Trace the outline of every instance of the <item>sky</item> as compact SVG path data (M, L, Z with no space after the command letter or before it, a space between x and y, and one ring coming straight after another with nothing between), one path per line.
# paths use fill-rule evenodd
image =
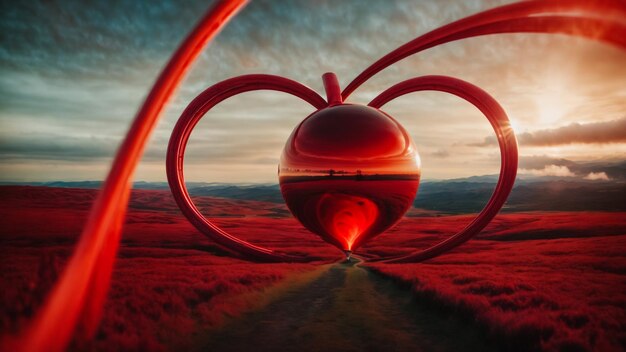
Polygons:
M211 1L72 1L0 2L0 181L54 181L103 180L117 147L160 70ZM600 165L626 161L626 53L608 45L561 35L507 34L465 40L440 46L406 59L376 75L352 95L348 102L365 104L391 85L412 77L433 74L453 76L476 84L494 96L504 107L520 140L520 173L601 180L609 178ZM423 33L476 12L504 4L509 1L440 1L310 0L271 1L253 0L202 54L165 111L136 174L135 180L165 181L165 152L172 128L186 105L203 90L222 80L243 74L260 73L280 75L304 83L324 96L321 74L334 71L343 87L379 57ZM187 181L220 182L276 182L276 167L286 139L299 122L314 111L310 106L294 97L279 92L253 92L231 98L208 113L193 132L186 153L185 174ZM490 125L477 109L458 98L435 92L412 93L386 105L383 110L401 122L411 135L421 157L423 179L445 179L498 173L500 156ZM570 163L598 163L593 173L578 173L569 168Z

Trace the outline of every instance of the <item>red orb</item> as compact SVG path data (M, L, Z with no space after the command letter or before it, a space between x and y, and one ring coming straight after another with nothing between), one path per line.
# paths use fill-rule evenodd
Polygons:
M315 112L302 121L295 129L287 141L282 154L279 167L279 181L282 194L290 211L308 229L348 254L370 239L380 234L395 224L410 207L417 192L420 175L420 161L414 144L406 130L393 118L380 110L363 105L347 104L335 104Z

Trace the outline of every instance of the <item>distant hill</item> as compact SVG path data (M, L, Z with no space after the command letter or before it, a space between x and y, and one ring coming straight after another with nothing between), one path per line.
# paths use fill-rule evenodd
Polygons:
M626 181L589 181L577 178L565 177L542 177L521 175L516 181L516 185L502 211L626 211ZM414 207L443 213L471 213L480 211L487 202L493 191L498 175L487 175L451 180L426 180L421 182L417 197L414 202ZM188 183L188 190L194 196L208 196L244 200L252 200L276 203L284 203L278 184L236 184L214 183ZM98 188L103 184L99 181L65 182L52 182L26 183L32 185L54 187L79 188ZM143 189L168 190L167 182L135 182L134 189ZM3 184L26 184L24 183L8 183Z
M552 180L518 180L502 211L626 211L626 183L620 182L605 182L556 179ZM460 180L456 181L432 182L422 182L414 203L415 207L447 213L457 213L478 212L485 206L495 187L495 181L473 182Z
M246 184L242 185L234 184L221 184L199 185L189 185L188 188L191 195L200 196L207 196L229 198L243 200L253 200L277 203L284 203L278 184Z

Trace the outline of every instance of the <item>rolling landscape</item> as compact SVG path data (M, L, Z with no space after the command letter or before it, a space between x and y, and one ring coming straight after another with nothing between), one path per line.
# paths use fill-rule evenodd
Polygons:
M428 246L459 230L470 221L474 214L458 212L452 201L411 209L398 225L357 250L355 262L345 263L341 252L304 229L276 197L278 189L276 185L251 185L201 184L191 188L196 203L205 215L231 233L254 243L282 251L315 256L315 262L300 264L258 264L234 257L203 236L181 215L169 192L159 184L138 183L132 195L112 284L101 325L94 341L73 340L70 350L157 350L217 348L221 350L239 350L242 339L264 340L261 350L315 350L324 349L359 350L386 346L393 350L453 350L468 345L490 350L620 350L626 346L626 280L626 211L614 202L624 198L624 185L618 182L567 182L562 180L522 181L515 190L552 189L572 197L569 202L597 191L605 195L605 201L572 207L567 200L550 204L550 211L534 211L538 204L526 204L512 192L511 203L478 237L449 253L421 264L360 263L362 259L396 255ZM48 186L7 185L0 187L0 254L2 296L0 302L2 336L6 344L42 303L70 255L97 190L73 187L93 184L54 183ZM419 190L416 205L430 194L451 199L484 192L494 183L474 179L427 183ZM461 334L457 342L446 341L447 334Z

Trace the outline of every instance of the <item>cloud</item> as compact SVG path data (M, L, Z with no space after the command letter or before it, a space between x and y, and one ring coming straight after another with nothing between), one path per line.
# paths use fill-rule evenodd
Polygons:
M87 175L86 161L106 168L138 108L163 65L210 3L202 0L174 0L97 2L76 0L56 1L35 0L26 2L0 2L0 166L6 176L56 179L48 165L62 163L71 174L80 168ZM511 0L433 1L318 0L252 1L202 54L164 113L141 162L152 168L163 167L166 146L174 124L184 108L200 91L222 79L249 73L279 74L307 85L323 95L321 72L336 71L342 86L381 56L424 32L471 14ZM438 47L402 61L372 78L349 99L352 103L365 103L391 85L410 77L426 74L440 74L466 79L494 95L519 124L537 122L534 99L551 81L546 72L568 77L566 94L572 99L558 102L577 115L560 123L615 119L623 116L624 53L608 46L567 38L526 35L502 36L469 39ZM312 111L309 105L282 93L248 93L220 104L205 117L192 136L185 162L213 170L267 170L258 181L274 181L276 161L291 130ZM495 172L499 157L466 146L468 136L487 136L491 128L477 109L457 98L440 93L417 93L384 106L386 111L403 123L424 155L424 172L439 178L461 177ZM600 168L582 171L556 161L531 168L542 169L547 165L564 165L581 177L591 172L605 172L612 179L620 179L617 172ZM220 181L233 181L233 177L218 177ZM548 127L534 124L536 130ZM165 175L160 171L152 179Z
M546 176L567 177L573 177L577 176L569 168L565 166L552 165L548 165L539 170L535 169L519 169L520 173L530 174L537 176Z
M133 116L155 78L171 54L209 6L211 1L191 0L182 3L172 0L116 2L114 6L108 3L71 0L56 2L35 0L27 2L0 2L0 163L5 171L21 172L17 165L31 163L33 167L41 167L40 177L48 177L44 161L73 163L78 167L88 161L99 162L105 167L113 156ZM324 71L334 70L344 84L384 53L427 30L491 5L481 1L438 5L409 1L393 3L355 0L338 3L330 0L277 2L270 0L255 0L248 5L199 58L193 69L164 113L164 118L155 131L142 162L162 165L171 128L183 109L198 93L217 81L246 73L265 73L285 76L309 85L318 91L323 87L320 76ZM190 142L186 162L226 168L266 166L272 181L282 146L293 128L312 111L310 106L282 93L249 93L222 104L206 116L208 129L196 128ZM392 18L394 26L386 25Z
M606 181L610 180L610 179L605 172L592 172L585 176L584 179L589 180L599 180Z
M579 123L574 123L560 128L540 130L532 132L525 132L517 135L519 144L525 146L550 146L571 144L575 143L592 144L626 143L626 117L619 119L610 121L581 124ZM490 136L485 138L483 142L479 143L471 144L471 146L489 146L498 145L495 137Z
M107 160L112 158L114 152L119 141L106 138L96 137L75 137L55 135L43 135L30 133L20 136L6 136L0 135L0 160L14 159L47 160L60 160L83 161L99 159Z
M429 154L430 155L437 158L446 158L450 156L450 152L445 149L441 148Z
M519 172L539 176L552 176L571 177L575 176L587 180L602 180L606 181L613 180L622 180L626 179L626 162L618 160L602 160L578 162L562 158L556 158L545 155L533 155L531 156L521 156L519 159Z
M543 169L547 166L551 165L562 166L566 166L570 169L578 165L575 162L567 159L561 158L556 158L545 155L534 155L530 156L520 156L519 161L519 168L521 169L538 170Z

